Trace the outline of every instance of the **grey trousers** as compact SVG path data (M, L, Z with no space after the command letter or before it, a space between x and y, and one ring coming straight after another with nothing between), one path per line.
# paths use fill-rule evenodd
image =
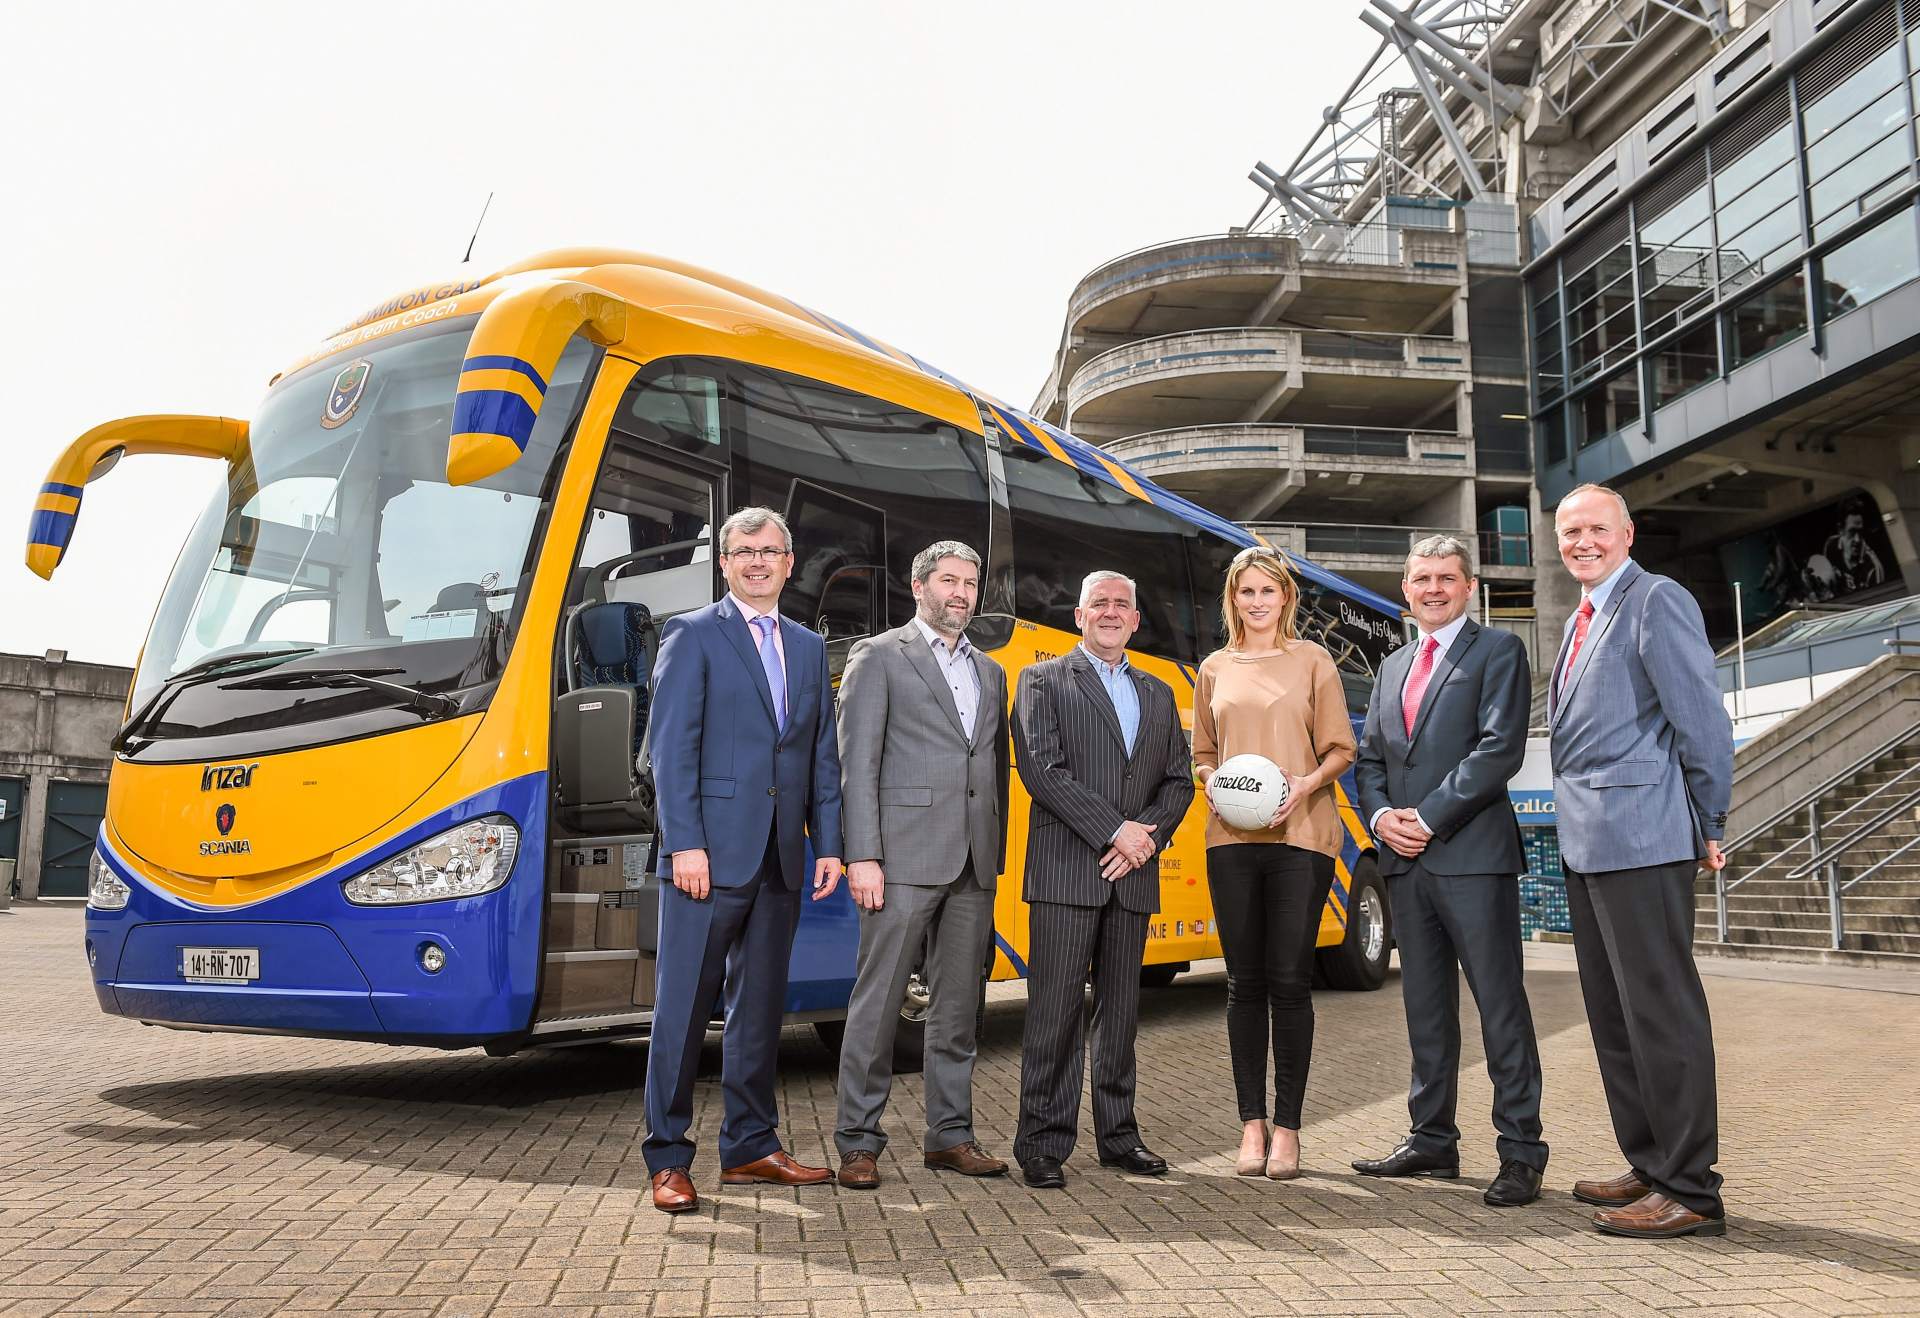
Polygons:
M971 1096L976 1049L976 1013L987 950L992 936L995 893L979 885L970 858L960 878L942 886L921 886L887 883L879 911L860 911L861 930L856 975L840 1057L836 1143L841 1155L860 1149L880 1153L888 1141L880 1126L892 1085L892 1052L904 990L930 929L933 940L924 974L933 995L925 1035L926 1152L946 1149L974 1139Z

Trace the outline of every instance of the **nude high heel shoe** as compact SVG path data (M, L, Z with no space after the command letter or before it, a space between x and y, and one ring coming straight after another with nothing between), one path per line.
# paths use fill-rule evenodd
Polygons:
M1264 1166L1264 1174L1268 1179L1281 1180L1296 1179L1300 1174L1300 1162L1298 1138L1296 1133L1292 1154L1283 1156L1279 1150L1278 1128L1276 1128Z
M1267 1164L1266 1152L1264 1146L1261 1152L1249 1155L1243 1153L1237 1156L1235 1167L1235 1175L1241 1177L1259 1177L1264 1174ZM1263 1127L1263 1146L1266 1140Z

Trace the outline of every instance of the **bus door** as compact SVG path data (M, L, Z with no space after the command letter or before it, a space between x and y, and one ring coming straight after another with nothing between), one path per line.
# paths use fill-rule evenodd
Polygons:
M561 630L554 743L557 786L544 947L545 973L534 1033L643 1024L651 1019L659 894L649 870L654 856L655 801L644 754L661 627L672 617L712 603L718 596L714 535L727 510L727 472L719 462L675 450L625 416L615 421L587 517Z

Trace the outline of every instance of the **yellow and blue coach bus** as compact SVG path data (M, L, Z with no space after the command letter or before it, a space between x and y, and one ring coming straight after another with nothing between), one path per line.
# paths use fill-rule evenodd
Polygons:
M575 248L548 253L484 278L422 286L376 306L273 381L255 419L146 415L97 426L63 452L46 481L29 531L28 566L50 577L72 537L86 487L128 454L195 454L225 463L228 478L194 526L162 595L133 681L92 870L85 945L102 1009L153 1024L505 1050L647 1029L657 900L646 876L653 808L644 764L650 669L661 622L717 598L713 529L738 505L783 509L798 553L781 609L825 634L837 669L851 643L910 617L907 566L918 547L948 537L985 547L978 641L1010 670L1069 649L1080 576L1110 566L1136 577L1143 620L1133 658L1190 701L1195 663L1218 642L1221 576L1248 535L1081 442L825 315L713 273L634 252ZM1321 929L1322 971L1336 986L1373 987L1385 974L1387 907L1347 782L1340 809L1350 837ZM1301 561L1307 629L1337 656L1356 713L1402 628L1389 601ZM1163 899L1142 972L1150 982L1220 950L1204 879L1202 806L1196 805L1163 862ZM805 910L793 954L789 1011L832 1040L851 988L857 940L855 909L842 894ZM996 915L994 976L1023 974L1027 923L1018 894L1026 804L1016 782L1009 860ZM915 983L902 1012L922 1015L925 990Z

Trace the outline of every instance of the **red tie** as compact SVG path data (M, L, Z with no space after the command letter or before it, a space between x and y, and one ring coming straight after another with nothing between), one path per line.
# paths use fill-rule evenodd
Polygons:
M1403 712L1406 732L1411 738L1417 719L1418 710L1431 677L1438 645L1437 638L1427 637L1415 661L1403 692Z
M1562 673L1561 686L1563 690L1571 677L1575 662L1585 639L1594 613L1594 609L1590 597L1585 597L1576 613L1575 627L1566 665Z

